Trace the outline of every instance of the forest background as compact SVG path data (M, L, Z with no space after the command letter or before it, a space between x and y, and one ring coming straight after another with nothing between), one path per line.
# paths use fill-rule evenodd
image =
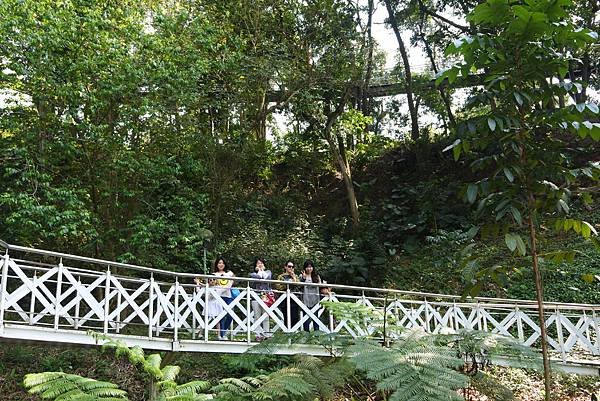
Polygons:
M500 208L485 222L473 204L473 182L480 182L490 170L473 170L472 162L493 154L493 150L471 147L461 139L460 122L490 113L490 105L469 106L463 99L486 94L482 86L468 87L452 74L437 88L430 81L458 60L444 51L465 34L477 34L479 28L466 18L478 1L431 0L363 2L341 0L125 1L115 2L3 0L0 4L0 87L4 97L0 113L0 239L11 243L184 272L202 272L216 255L224 255L237 276L249 273L255 255L264 257L268 268L278 272L285 260L313 259L323 278L331 282L455 294L485 295L533 299L536 293L529 258L506 248L507 239L502 227L484 234L480 228L498 218ZM546 284L546 300L600 303L600 252L581 236L540 226L542 254L541 268ZM555 185L571 195L568 210L557 201L558 211L598 227L600 208L596 201L599 153L598 141L557 134L566 144L560 154L569 168L582 174ZM571 106L595 101L598 88L598 45L588 44L564 73L567 82L581 81L581 87L561 100ZM373 37L373 14L377 8L386 10L400 56L394 70L385 70L386 56ZM569 19L577 25L598 32L598 1L584 0L569 6ZM377 98L370 87L392 82L403 95ZM410 70L417 48L430 64L423 72ZM515 171L501 169L501 176L511 183ZM556 256L566 245L571 251Z

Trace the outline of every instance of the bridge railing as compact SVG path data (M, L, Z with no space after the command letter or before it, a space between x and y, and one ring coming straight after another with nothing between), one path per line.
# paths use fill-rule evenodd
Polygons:
M152 338L166 338L176 341L184 339L202 341L225 340L249 343L275 332L294 332L302 330L316 330L358 337L375 335L377 326L367 321L357 322L326 310L319 301L324 300L364 305L394 318L397 323L407 328L419 327L432 334L448 330L480 330L510 336L529 346L539 347L540 335L535 301L491 298L462 299L457 296L345 285L295 283L239 277L231 278L165 271L146 267L4 244L6 251L1 260L0 307L0 331L4 325L36 326L52 330L93 330L108 334L122 334ZM546 303L545 325L548 329L550 347L565 360L585 358L600 355L600 305ZM225 284L215 285L216 279L233 281L232 287L240 292L230 299L221 297L229 294ZM273 296L254 289L257 284L271 284ZM218 330L228 317L232 320L226 331ZM305 295L305 287L312 295Z

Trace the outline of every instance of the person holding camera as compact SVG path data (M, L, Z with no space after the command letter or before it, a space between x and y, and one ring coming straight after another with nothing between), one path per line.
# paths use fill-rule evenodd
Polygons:
M260 294L260 298L267 307L270 307L274 301L274 295L271 288L271 284L268 282L255 281L250 284L254 290ZM257 257L254 264L254 272L250 273L250 278L261 280L272 280L272 272L266 269L264 259ZM269 319L268 316L255 328L256 341L262 341L267 336L269 335ZM251 303L255 323L263 314L267 313L259 301L253 300Z

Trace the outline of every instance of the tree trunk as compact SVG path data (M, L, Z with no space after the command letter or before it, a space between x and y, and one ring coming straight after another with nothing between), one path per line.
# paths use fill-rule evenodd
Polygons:
M324 134L341 173L346 191L354 230L357 229L360 221L359 214L358 205L351 175L351 171L349 165L346 161L339 148L335 142L329 129L329 133Z
M353 230L356 231L360 223L360 219L357 200L352 179L350 166L345 155L345 147L340 148L338 142L333 138L332 131L333 125L337 119L343 112L346 101L350 90L347 88L341 98L336 108L333 112L326 112L327 120L324 130L323 135L327 142L338 166L344 182L353 225Z
M363 84L363 89L361 95L361 112L365 115L369 115L371 110L370 111L369 98L366 96L372 75L373 62L374 42L372 35L372 18L374 11L374 0L368 0L368 10L367 33L367 67ZM368 130L368 127L364 128Z
M551 374L549 361L547 336L544 313L543 292L543 283L538 263L538 256L536 239L536 231L533 219L533 214L534 198L532 193L530 192L528 196L529 210L529 218L528 218L531 247L532 264L535 277L536 297L538 308L538 315L541 337L542 354L544 371L545 401L549 401L551 392L550 384Z
M580 97L580 102L583 103L587 101L587 86L589 85L591 76L590 71L590 64L591 62L589 52L586 52L582 58L582 62L581 81L583 82L582 89Z
M391 0L384 0L385 2L389 17L389 21L395 34L398 44L404 68L405 80L405 87L407 99L411 120L411 139L416 140L419 138L418 114L414 102L413 97L412 78L411 71L408 59L408 54L400 33L394 10L391 3Z
M447 115L451 126L454 127L456 126L456 122L452 113L450 99L445 90L441 85L439 88L440 95L444 103ZM423 32L421 32L420 37L424 45L434 73L437 75L439 71L436 64L431 47L428 41L427 41Z
M151 401L157 401L160 399L158 398L159 394L158 389L156 381L152 378L151 377L148 387L149 396L148 400Z
M264 143L266 140L266 130L267 108L268 106L266 96L266 92L260 95L258 107L258 111L255 122L256 126L256 140L261 143Z

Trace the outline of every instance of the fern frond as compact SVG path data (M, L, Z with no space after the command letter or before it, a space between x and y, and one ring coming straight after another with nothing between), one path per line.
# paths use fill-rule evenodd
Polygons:
M184 384L178 385L175 389L175 395L199 394L209 389L210 387L210 382L206 381L202 381L198 380L199 381L192 381Z
M301 398L314 393L314 386L304 379L303 372L291 368L285 371L280 371L270 375L268 380L253 394L253 398L260 400L273 399L271 400L294 399Z
M127 400L127 393L119 388L115 384L82 377L77 375L62 373L64 372L42 372L44 373L29 374L25 376L23 384L31 394L39 394L42 399L46 399L64 401L103 401L109 398L121 400Z
M443 344L454 350L456 354L463 358L475 359L481 365L485 365L488 361L492 360L496 357L500 357L505 360L510 360L511 366L516 367L541 370L542 362L541 355L539 351L533 348L521 344L514 338L498 334L480 331L472 331L463 330L451 335L441 335L437 336L436 340L439 344Z
M351 358L359 370L365 371L368 378L377 381L377 386L379 390L391 392L390 401L412 401L422 399L429 401L438 401L462 400L456 393L456 389L463 387L467 384L467 377L454 369L462 364L462 360L455 356L455 352L447 347L436 344L432 336L425 336L420 333L409 333L397 341L392 347L386 348L372 342L361 342L350 348Z
M255 377L246 377L242 378L242 380L251 385L257 387L261 385L268 379L268 375L259 375Z
M127 357L132 364L137 365L143 365L146 361L145 355L143 350L140 346L128 347L126 343L120 340L116 340L110 337L103 334L90 331L88 331L88 334L95 338L98 341L104 341L102 345L102 350L110 349L114 349L117 357L123 356Z
M162 360L161 356L158 354L152 354L146 357L146 363L151 367L158 369L160 369L160 367Z
M174 381L168 380L162 380L164 381L159 381L157 382L157 386L160 390L161 392L166 394L167 395L171 395L175 394L175 390L178 384Z
M142 348L138 346L134 346L128 350L127 356L131 363L135 364L139 364L144 362L145 358L145 356L144 352Z
M200 401L211 400L215 397L211 394L198 394L196 395L180 395L168 397L166 397L166 401Z
M161 369L163 380L168 381L175 381L175 380L180 372L180 366L168 365Z
M246 380L235 378L226 378L220 380L218 385L213 388L213 391L217 393L224 392L235 394L240 394L247 393L253 391L256 386L263 383L248 383L247 377Z

